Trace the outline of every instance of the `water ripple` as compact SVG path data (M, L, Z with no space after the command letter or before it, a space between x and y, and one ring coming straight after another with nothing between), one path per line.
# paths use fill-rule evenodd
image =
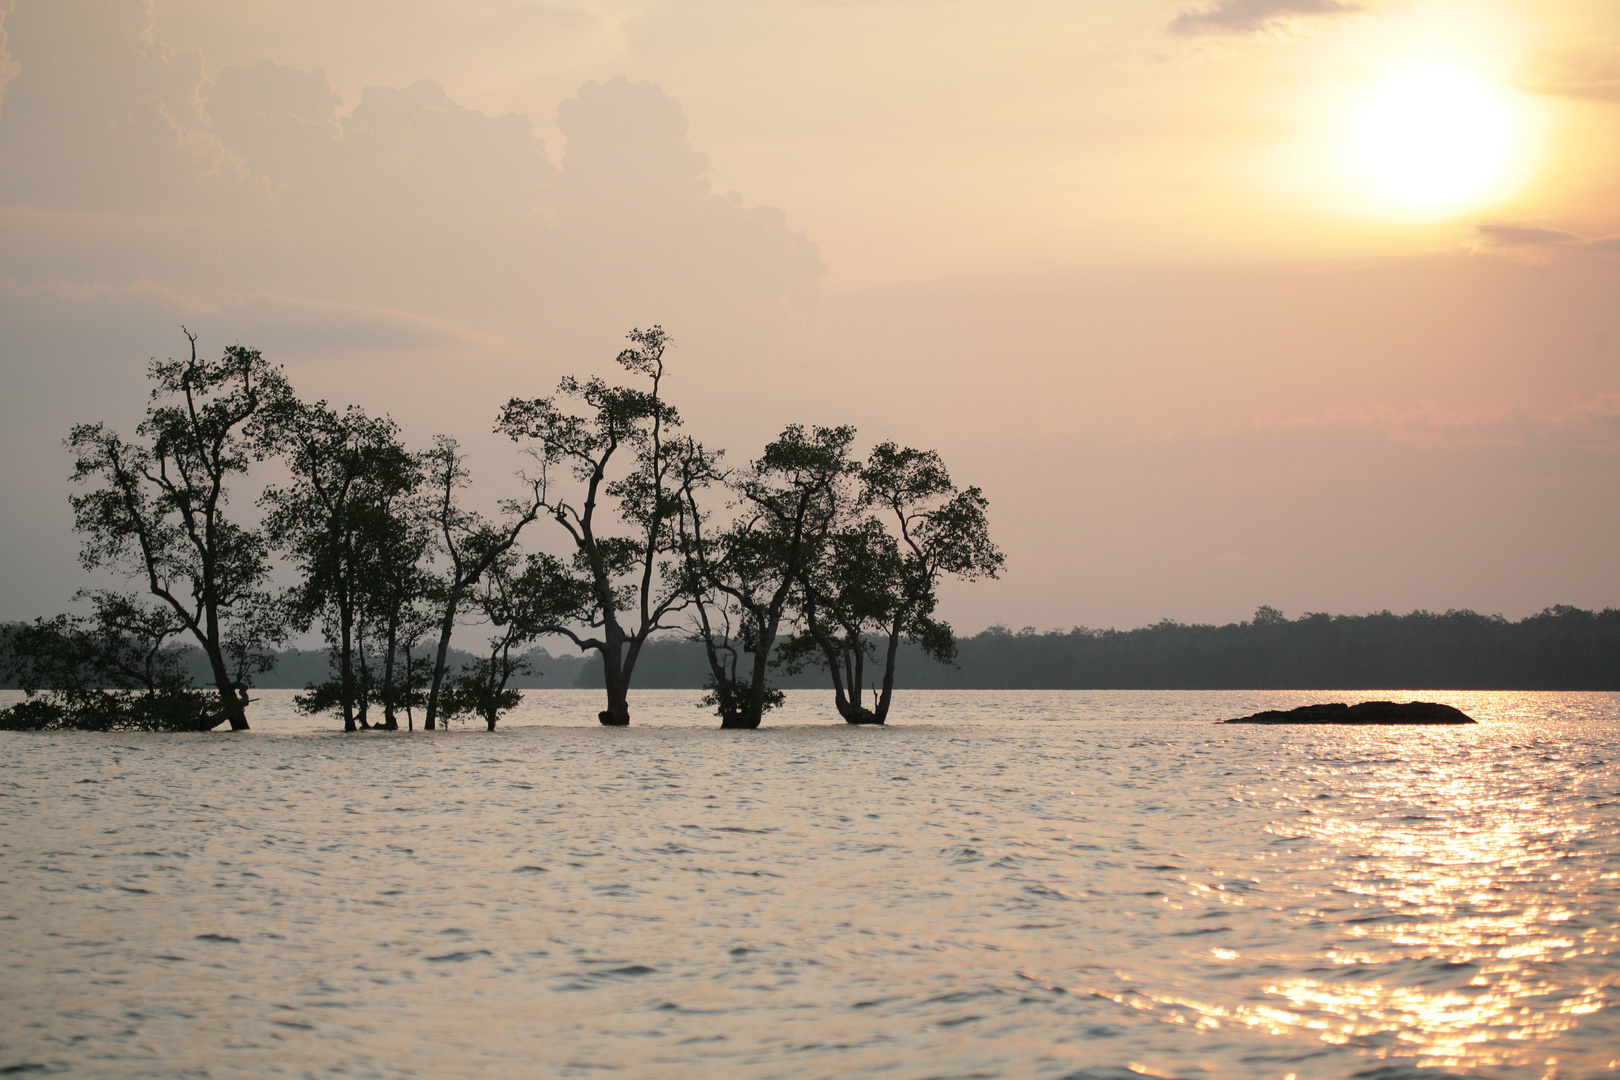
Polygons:
M594 694L534 692L502 730L347 736L317 729L269 691L269 714L248 736L0 735L0 1075L277 1077L1022 1078L1073 1080L1173 1077L1554 1080L1615 1075L1620 1052L1620 694L1432 694L1482 719L1468 730L1230 729L1209 720L1333 698L1308 693L914 693L901 696L892 729L832 725L824 696L797 692L771 728L720 733L681 692L642 694L634 728L612 732L594 724Z

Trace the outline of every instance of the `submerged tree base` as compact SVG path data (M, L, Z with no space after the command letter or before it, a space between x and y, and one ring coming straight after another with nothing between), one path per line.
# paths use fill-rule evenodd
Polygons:
M1398 725L1473 724L1478 722L1455 708L1441 703L1419 702L1397 703L1384 701L1367 701L1352 706L1344 703L1327 703L1303 706L1290 710L1268 710L1246 717L1226 720L1222 723L1366 725Z
M13 706L0 710L0 731L119 731L196 732L209 731L226 723L229 717L221 711L209 711L209 697L190 690L152 696L102 691L82 691L71 694L49 693L31 697Z

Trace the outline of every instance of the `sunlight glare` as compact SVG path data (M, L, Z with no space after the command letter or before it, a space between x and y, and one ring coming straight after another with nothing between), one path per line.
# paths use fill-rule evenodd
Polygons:
M1476 206L1501 193L1511 172L1519 138L1514 113L1502 92L1475 77L1452 67L1426 66L1401 70L1378 83L1357 115L1350 140L1351 161L1361 180L1393 207L1429 213L1456 212Z

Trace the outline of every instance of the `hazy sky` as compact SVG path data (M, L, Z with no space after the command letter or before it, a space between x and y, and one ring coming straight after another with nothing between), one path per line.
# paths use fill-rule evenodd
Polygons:
M1620 606L1620 10L1612 0L1222 0L1184 5L1143 0L769 0L682 2L0 0L0 454L0 619L60 611L78 582L61 437L73 421L106 418L131 427L143 404L146 359L178 352L184 322L211 352L239 340L284 363L300 392L392 413L421 445L442 430L473 446L480 493L501 496L518 461L488 430L506 397L547 393L564 371L606 372L627 328L659 322L676 336L671 392L695 433L746 458L786 422L857 423L864 437L940 448L960 481L984 487L1009 568L1001 582L950 591L945 613L960 630L1242 619L1264 602L1289 612L1468 607L1518 617L1553 603Z

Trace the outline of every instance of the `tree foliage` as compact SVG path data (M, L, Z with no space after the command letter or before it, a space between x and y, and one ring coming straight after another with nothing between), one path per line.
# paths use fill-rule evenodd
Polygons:
M348 732L368 726L368 706L374 699L383 701L391 724L398 693L392 679L400 629L408 606L426 593L426 580L419 567L430 542L420 505L425 476L420 460L401 444L398 426L387 418L372 418L354 406L338 413L323 401L309 404L287 399L272 412L266 439L287 464L291 479L285 486L268 488L262 497L269 538L300 571L300 582L285 594L286 611L292 628L304 632L317 622L332 649L333 677L299 700L306 711L338 711ZM381 677L366 660L368 641L383 652Z
M836 708L847 722L883 724L891 706L900 643L911 642L929 659L948 664L956 658L956 642L950 626L936 616L939 582L946 576L971 581L997 575L1005 559L989 538L986 500L979 488L957 490L940 455L885 442L874 448L860 472L855 511L819 550L819 558L803 575L800 595L802 631L784 646L783 659L791 668L817 654L834 682ZM881 682L873 687L873 706L868 710L863 701L867 664L881 662Z
M94 609L91 617L64 615L0 628L0 676L24 690L25 700L0 712L0 730L199 730L219 724L223 718L208 712L209 699L192 686L182 664L182 653L170 639L183 628L164 610L143 606L133 597L104 591L89 596Z
M529 481L529 499L503 501L500 520L492 521L462 505L459 494L471 481L457 441L441 435L423 456L430 494L425 513L439 553L446 562L432 588L431 595L439 604L439 634L425 712L424 727L430 730L438 727L450 642L463 601L488 571L514 548L523 530L535 521L546 505L544 479Z
M87 569L108 568L144 580L148 591L176 617L209 659L221 711L234 730L248 727L244 707L236 688L251 678L250 666L264 629L262 584L268 572L268 546L263 532L234 520L228 513L230 484L263 454L258 428L266 407L291 395L284 378L256 350L230 345L219 360L199 359L195 334L186 333L192 351L189 360L153 362L151 403L132 441L101 423L76 425L66 443L75 456L74 481L101 485L71 498L76 528L82 536L81 560Z
M670 618L690 603L675 556L678 546L675 523L681 509L674 480L677 463L670 436L682 424L678 412L663 399L664 355L671 342L660 326L629 333L630 346L615 357L621 368L648 381L650 389L615 386L595 377L582 382L572 376L563 379L553 397L510 400L501 412L496 429L525 446L549 482L552 469L564 468L575 483L567 490L546 482L541 507L566 534L574 550L573 566L592 590L588 614L581 629L558 623L549 630L567 636L582 650L596 650L603 659L607 705L598 718L606 726L629 724L628 692L639 653L653 633L674 626Z
M507 685L512 677L532 670L522 650L553 626L566 622L588 607L591 598L589 583L570 573L558 558L544 553L530 554L520 561L509 553L490 564L471 603L495 632L489 637L487 653L461 669L453 681L445 710L446 718L468 713L480 717L493 732L500 715L519 704L521 694Z
M522 494L488 515L472 508L467 458L455 439L440 434L425 451L411 452L392 419L295 398L282 374L253 349L231 345L218 360L203 360L189 331L190 359L151 364L151 403L131 440L102 423L77 425L68 438L81 491L71 497L84 567L139 578L150 601L116 591L82 595L93 614L59 617L6 631L6 670L28 693L8 722L41 726L246 726L247 685L272 662L270 645L318 630L327 643L331 676L309 680L298 706L339 715L346 731L413 726L418 705L428 730L458 716L478 716L491 731L520 698L512 684L539 638L558 634L600 657L607 700L600 722L624 726L638 658L659 633L687 632L704 647L707 699L725 727L754 728L784 697L771 672L819 663L834 673L838 711L850 722L883 722L890 708L898 647L903 641L942 661L955 655L951 628L936 616L939 580L995 576L1003 558L989 539L983 493L955 487L937 453L881 444L860 464L851 427L788 425L745 468L727 469L724 453L688 436L664 392L669 337L656 326L632 331L616 360L628 383L564 377L551 397L508 400L495 424L536 463ZM262 522L233 513L230 501L260 462L273 458L282 471L257 499ZM450 639L467 622L488 628L487 651L451 673ZM188 638L206 657L214 702L191 684L175 643ZM522 547L540 517L553 521L564 556ZM867 709L862 690L881 653L882 686ZM272 595L269 574L277 564L295 583Z
M757 728L767 710L782 701L767 680L773 649L801 578L823 550L840 514L844 482L856 469L848 454L856 432L849 426L832 428L789 425L748 468L734 475L705 473L700 465L690 465L684 474L683 546L697 618L697 632L712 666L708 703L715 706L724 727ZM734 517L725 527L710 532L698 493L701 487L722 479L733 496ZM738 666L743 653L750 657L745 675Z

